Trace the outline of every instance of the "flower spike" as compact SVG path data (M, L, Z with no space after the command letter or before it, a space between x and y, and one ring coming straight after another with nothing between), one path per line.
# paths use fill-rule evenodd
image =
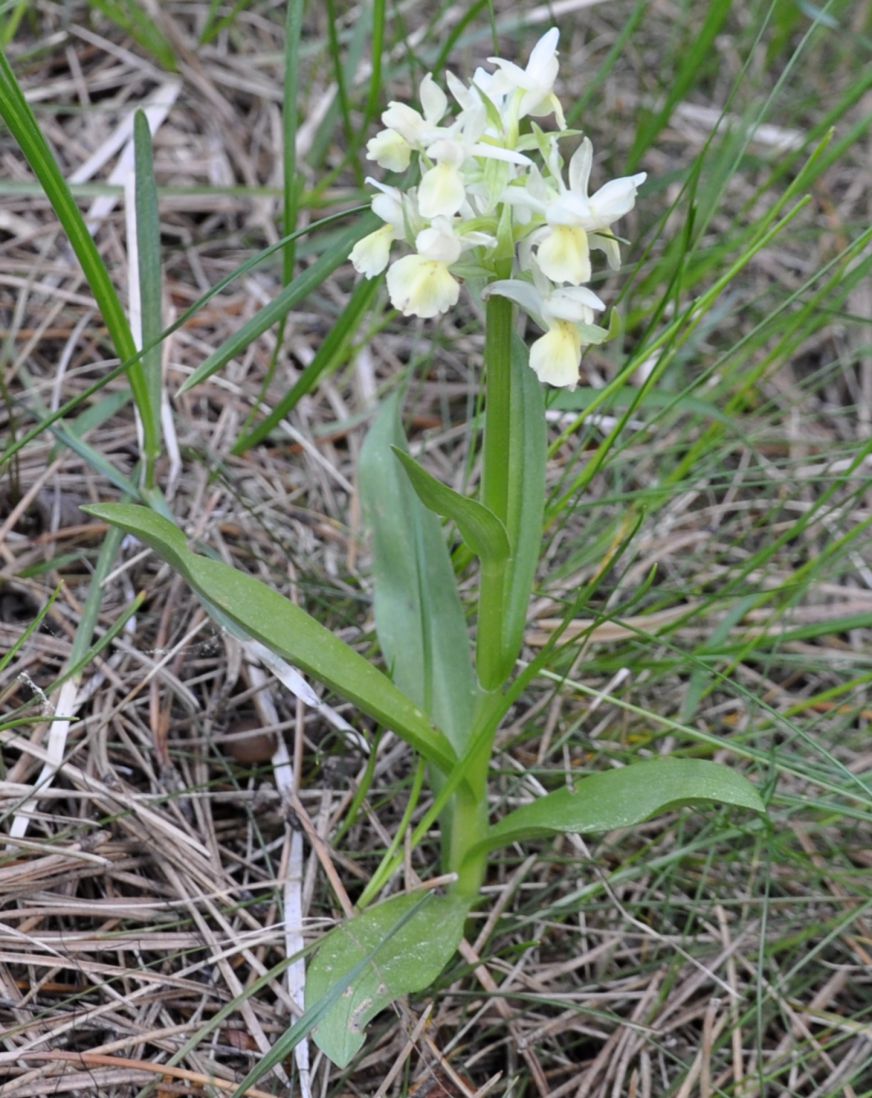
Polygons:
M644 172L610 181L589 194L594 149L585 137L569 160L566 181L560 144L573 136L554 90L558 75L558 29L552 27L537 41L524 67L503 58L489 58L492 70L477 68L469 85L450 72L445 75L450 98L428 73L417 90L420 109L394 100L382 114L383 129L368 142L366 155L386 170L401 171L418 166L421 182L405 191L368 180L377 190L371 209L385 224L356 244L349 258L358 273L370 279L386 271L389 300L404 315L429 319L442 315L458 303L462 280L469 278L519 305L544 333L530 346L530 366L545 384L572 388L577 384L584 347L603 342L610 334L593 320L606 306L587 285L593 276L592 252L601 251L612 270L620 266L620 250L612 226L632 210ZM505 257L514 250L511 278L495 279L495 269L505 270ZM544 130L532 119L552 117L558 129ZM395 247L407 252L392 259Z

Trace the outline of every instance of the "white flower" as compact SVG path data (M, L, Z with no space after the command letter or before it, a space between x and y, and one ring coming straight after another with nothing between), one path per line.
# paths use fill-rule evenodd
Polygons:
M544 116L553 111L559 127L565 130L566 124L561 105L553 90L558 71L557 48L559 33L558 28L551 28L534 46L525 69L512 62L493 57L487 59L498 67L498 72L492 78L494 87L504 93L520 92L516 108L518 119L528 116Z
M539 247L535 257L542 272L551 280L579 285L590 279L590 250L595 247L605 252L609 265L615 270L620 264L619 247L613 235L605 231L634 207L637 188L646 180L646 172L609 181L592 196L587 196L592 160L592 145L586 137L569 162L569 188L565 186L559 175L555 177L559 189L550 201L543 202L531 195L517 195L511 200L525 202L539 208L547 224L534 235Z
M380 219L393 227L395 237L399 239L407 239L407 226L413 225L418 218L413 192L404 193L397 188L382 184L368 176L366 182L376 188L380 193L374 196L371 202L371 208Z
M394 131L407 142L409 146L419 151L438 136L440 128L438 124L447 110L448 102L446 95L433 79L429 73L423 79L419 87L419 97L424 114L403 103L392 100L380 118L387 129Z
M604 342L608 335L606 330L594 324L594 312L604 310L605 305L593 291L584 286L552 287L539 275L534 283L513 279L496 281L485 288L485 296L494 293L506 297L520 305L546 333L531 345L529 363L541 381L555 386L573 388L577 385L583 346Z
M592 274L588 237L584 229L577 225L555 224L544 236L539 245L536 258L540 268L547 277L560 282L568 282L577 286L589 281Z
M404 171L409 165L413 151L420 151L442 132L438 124L448 108L447 96L428 73L419 85L419 96L424 114L407 105L392 100L380 118L386 128L374 136L367 144L367 157L387 170Z
M356 271L368 278L376 277L388 265L391 246L394 240L408 240L415 231L415 226L420 227L421 219L416 209L414 190L405 194L397 188L382 184L369 177L367 182L378 189L379 193L374 196L371 203L372 211L386 223L354 244L349 258Z
M424 173L418 191L418 202L421 215L426 218L439 216L450 217L460 211L466 199L467 184L477 182L482 173L482 168L473 162L478 158L527 167L533 163L524 154L500 146L477 141L475 132L466 132L467 117L461 117L457 132L433 142L426 150L427 156L435 161L435 165Z
M461 256L464 245L446 218L435 218L432 226L419 233L415 239L416 254L405 256L391 265L387 275L387 286L391 303L405 315L431 318L445 312L457 303L460 285L447 268Z

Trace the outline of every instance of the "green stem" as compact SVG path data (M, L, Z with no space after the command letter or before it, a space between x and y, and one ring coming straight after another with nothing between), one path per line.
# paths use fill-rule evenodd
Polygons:
M488 832L488 807L487 792L491 753L494 737L507 708L501 691L479 694L474 722L470 732L468 751L458 765L466 780L465 784L456 784L449 806L439 817L443 835L445 868L459 875L453 890L470 901L477 897L487 869L487 855L483 852L471 857L467 854Z
M365 909L378 894L390 878L398 861L397 852L409 828L422 791L426 767L424 761L419 759L408 804L390 845L383 856L382 861L358 900L356 906L360 910Z
M508 299L493 295L487 299L485 352L486 396L481 502L503 522L507 523L509 494L509 461L511 409L511 344L513 317L513 305ZM485 690L496 690L504 684L510 669L506 667L504 633L505 589L505 564L482 568L479 601L477 644L477 666L479 679Z
M488 825L488 808L485 788L477 798L461 790L452 800L449 826L445 829L446 865L459 876L453 888L456 893L471 900L477 896L483 882L487 865L486 857L466 858L466 851L487 834Z

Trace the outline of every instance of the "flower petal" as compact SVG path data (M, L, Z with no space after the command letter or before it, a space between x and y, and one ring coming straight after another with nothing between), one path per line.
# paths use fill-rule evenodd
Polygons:
M621 264L621 260L619 243L615 237L599 233L591 233L589 241L591 249L596 249L600 250L605 254L608 265L612 270L618 270Z
M580 226L556 225L551 227L541 241L536 253L536 260L541 270L547 277L556 282L568 282L574 285L579 285L591 279L591 268L589 247L586 233Z
M388 128L379 132L367 142L366 153L368 159L373 160L386 170L393 171L405 171L409 166L411 155L411 148L405 139L395 131Z
M420 100L423 110L424 119L430 124L437 124L446 112L448 105L448 101L444 92L433 79L429 72L423 79L420 85L419 92Z
M456 304L459 296L459 284L450 273L444 263L417 255L409 255L395 262L388 270L387 285L391 303L406 316L414 315L423 318L431 318L445 312Z
M559 37L559 29L553 26L539 40L531 51L526 70L528 77L534 85L545 85L552 86L558 73L557 48Z
M478 104L478 97L469 89L462 82L452 71L446 69L445 74L446 82L453 96L461 108L465 110Z
M381 116L381 121L386 128L397 132L411 145L416 148L420 148L424 144L425 138L431 128L419 112L405 104L392 100Z
M575 388L578 381L582 347L580 334L573 324L563 321L559 321L531 345L529 363L541 381L553 386Z
M435 260L450 266L459 259L463 249L461 241L455 232L451 222L447 217L436 217L431 225L420 232L415 239L415 246L419 255L428 260Z
M428 219L438 216L450 217L459 211L465 199L465 188L457 166L449 161L437 164L423 175L418 190L418 204L421 215Z
M355 270L369 278L373 278L382 272L388 264L389 260L390 247L395 235L393 227L389 224L385 225L364 237L355 244L350 254L350 260Z
M569 187L572 192L579 194L586 198L588 194L588 188L592 165L592 143L586 136L582 141L570 160L568 173L569 177Z
M516 279L498 280L487 285L481 295L486 298L493 294L505 297L517 304L543 329L547 328L547 324L543 318L543 312L545 304L543 296L537 288L528 282Z
M605 305L595 293L586 286L557 287L549 296L546 305L546 315L554 320L567 321L576 324L591 324L594 319L594 311L604 311Z
M634 207L637 189L646 179L646 172L632 176L612 180L603 185L590 199L590 205L593 218L596 223L588 226L590 228L605 228L625 215Z
M396 239L410 241L421 227L421 219L417 211L414 187L405 193L395 188L368 177L366 182L381 192L373 196L371 203L372 212L381 219L393 227Z

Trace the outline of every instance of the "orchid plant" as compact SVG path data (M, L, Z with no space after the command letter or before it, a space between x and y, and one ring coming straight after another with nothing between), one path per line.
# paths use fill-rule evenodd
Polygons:
M490 854L501 847L565 832L596 833L633 825L679 805L724 804L762 811L756 789L736 771L699 759L649 759L567 783L492 822L489 816L488 778L495 737L508 710L543 667L543 659L521 663L525 627L541 549L546 469L544 386L576 387L584 350L615 335L617 323L599 324L607 305L590 286L597 252L612 271L620 270L620 242L613 227L633 209L645 173L614 179L590 193L593 153L590 140L568 127L554 87L558 76L557 28L537 42L525 67L495 57L467 83L447 72L445 90L428 74L418 88L419 107L392 101L382 115L383 128L367 143L367 156L382 169L418 182L389 184L373 179L372 211L382 224L353 245L349 260L366 280L385 275L389 301L403 316L432 320L459 306L462 288L485 317L483 389L485 413L478 498L465 497L437 480L410 456L401 427L401 394L389 396L374 418L361 458L360 483L366 517L372 530L375 625L389 677L302 610L255 579L191 549L177 526L154 510L122 503L89 509L149 543L191 584L220 625L270 647L405 740L421 758L402 828L357 901L357 912L322 941L309 971L306 1018L320 1047L336 1064L346 1065L362 1045L368 1021L399 996L429 986L452 956L487 877ZM418 845L439 826L444 892L432 887L395 892L403 847ZM443 522L453 524L479 568L474 652ZM526 346L518 324L518 309L542 332ZM425 769L433 797L422 802Z

